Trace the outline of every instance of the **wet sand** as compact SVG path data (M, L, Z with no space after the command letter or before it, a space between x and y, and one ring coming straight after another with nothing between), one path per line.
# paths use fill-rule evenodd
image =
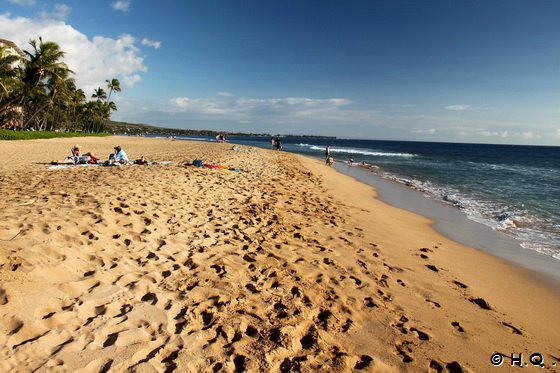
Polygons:
M476 248L509 261L516 265L532 270L535 275L550 285L560 289L560 260L556 260L547 255L523 248L518 241L504 232L494 230L487 226L469 219L463 211L456 207L427 197L423 192L415 190L393 181L384 179L361 167L338 163L335 166L337 170L375 188L381 200L393 206L425 216L432 220L435 229L447 237L468 246Z
M137 138L113 137L0 142L0 370L19 372L59 372L342 371L490 371L490 356L497 351L507 356L503 364L510 365L511 354L541 352L545 367L560 366L558 333L560 294L522 268L447 239L433 230L428 219L378 201L374 189L315 161L291 154L233 145ZM48 171L48 161L62 158L76 142L98 155L106 155L119 143L131 157L174 162L168 165L107 167L75 167ZM209 163L241 168L241 172L183 166L197 157Z

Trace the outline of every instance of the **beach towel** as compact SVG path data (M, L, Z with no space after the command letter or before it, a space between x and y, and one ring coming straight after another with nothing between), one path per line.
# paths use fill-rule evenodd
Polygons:
M75 167L96 167L100 166L113 167L117 167L122 165L118 162L114 162L116 163L108 164L103 163L93 164L54 164L48 167L48 170L54 170L70 168ZM150 162L149 166L150 165L166 165L173 164L173 162L169 161L162 161L158 162Z
M242 171L238 168L230 167L228 166L220 165L205 163L204 164L202 160L193 160L192 162L188 162L184 163L184 165L189 166L201 167L205 168L216 169L222 169L231 171L236 172L240 172Z

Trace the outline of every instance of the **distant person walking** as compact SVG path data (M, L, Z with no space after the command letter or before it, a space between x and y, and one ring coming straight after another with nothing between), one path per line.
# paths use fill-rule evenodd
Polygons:
M331 156L331 152L330 145L328 145L325 150L325 159L328 164L328 160Z

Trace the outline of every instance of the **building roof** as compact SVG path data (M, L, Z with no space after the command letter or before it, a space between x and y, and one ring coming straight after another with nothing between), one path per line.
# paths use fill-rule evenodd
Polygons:
M0 37L0 45L4 45L12 49L22 58L26 57L25 56L23 52L21 50L14 42L4 39L1 39Z

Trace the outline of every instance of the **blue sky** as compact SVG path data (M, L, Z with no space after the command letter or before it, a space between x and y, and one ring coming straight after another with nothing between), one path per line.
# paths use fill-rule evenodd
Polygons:
M67 54L67 62L75 72L78 85L89 92L115 76L123 82L123 91L114 97L119 109L113 119L168 127L290 134L316 134L355 138L560 145L560 0L362 0L270 1L266 0L142 1L68 1L0 0L0 37L14 41L23 49L28 48L28 39L40 37L58 42Z

